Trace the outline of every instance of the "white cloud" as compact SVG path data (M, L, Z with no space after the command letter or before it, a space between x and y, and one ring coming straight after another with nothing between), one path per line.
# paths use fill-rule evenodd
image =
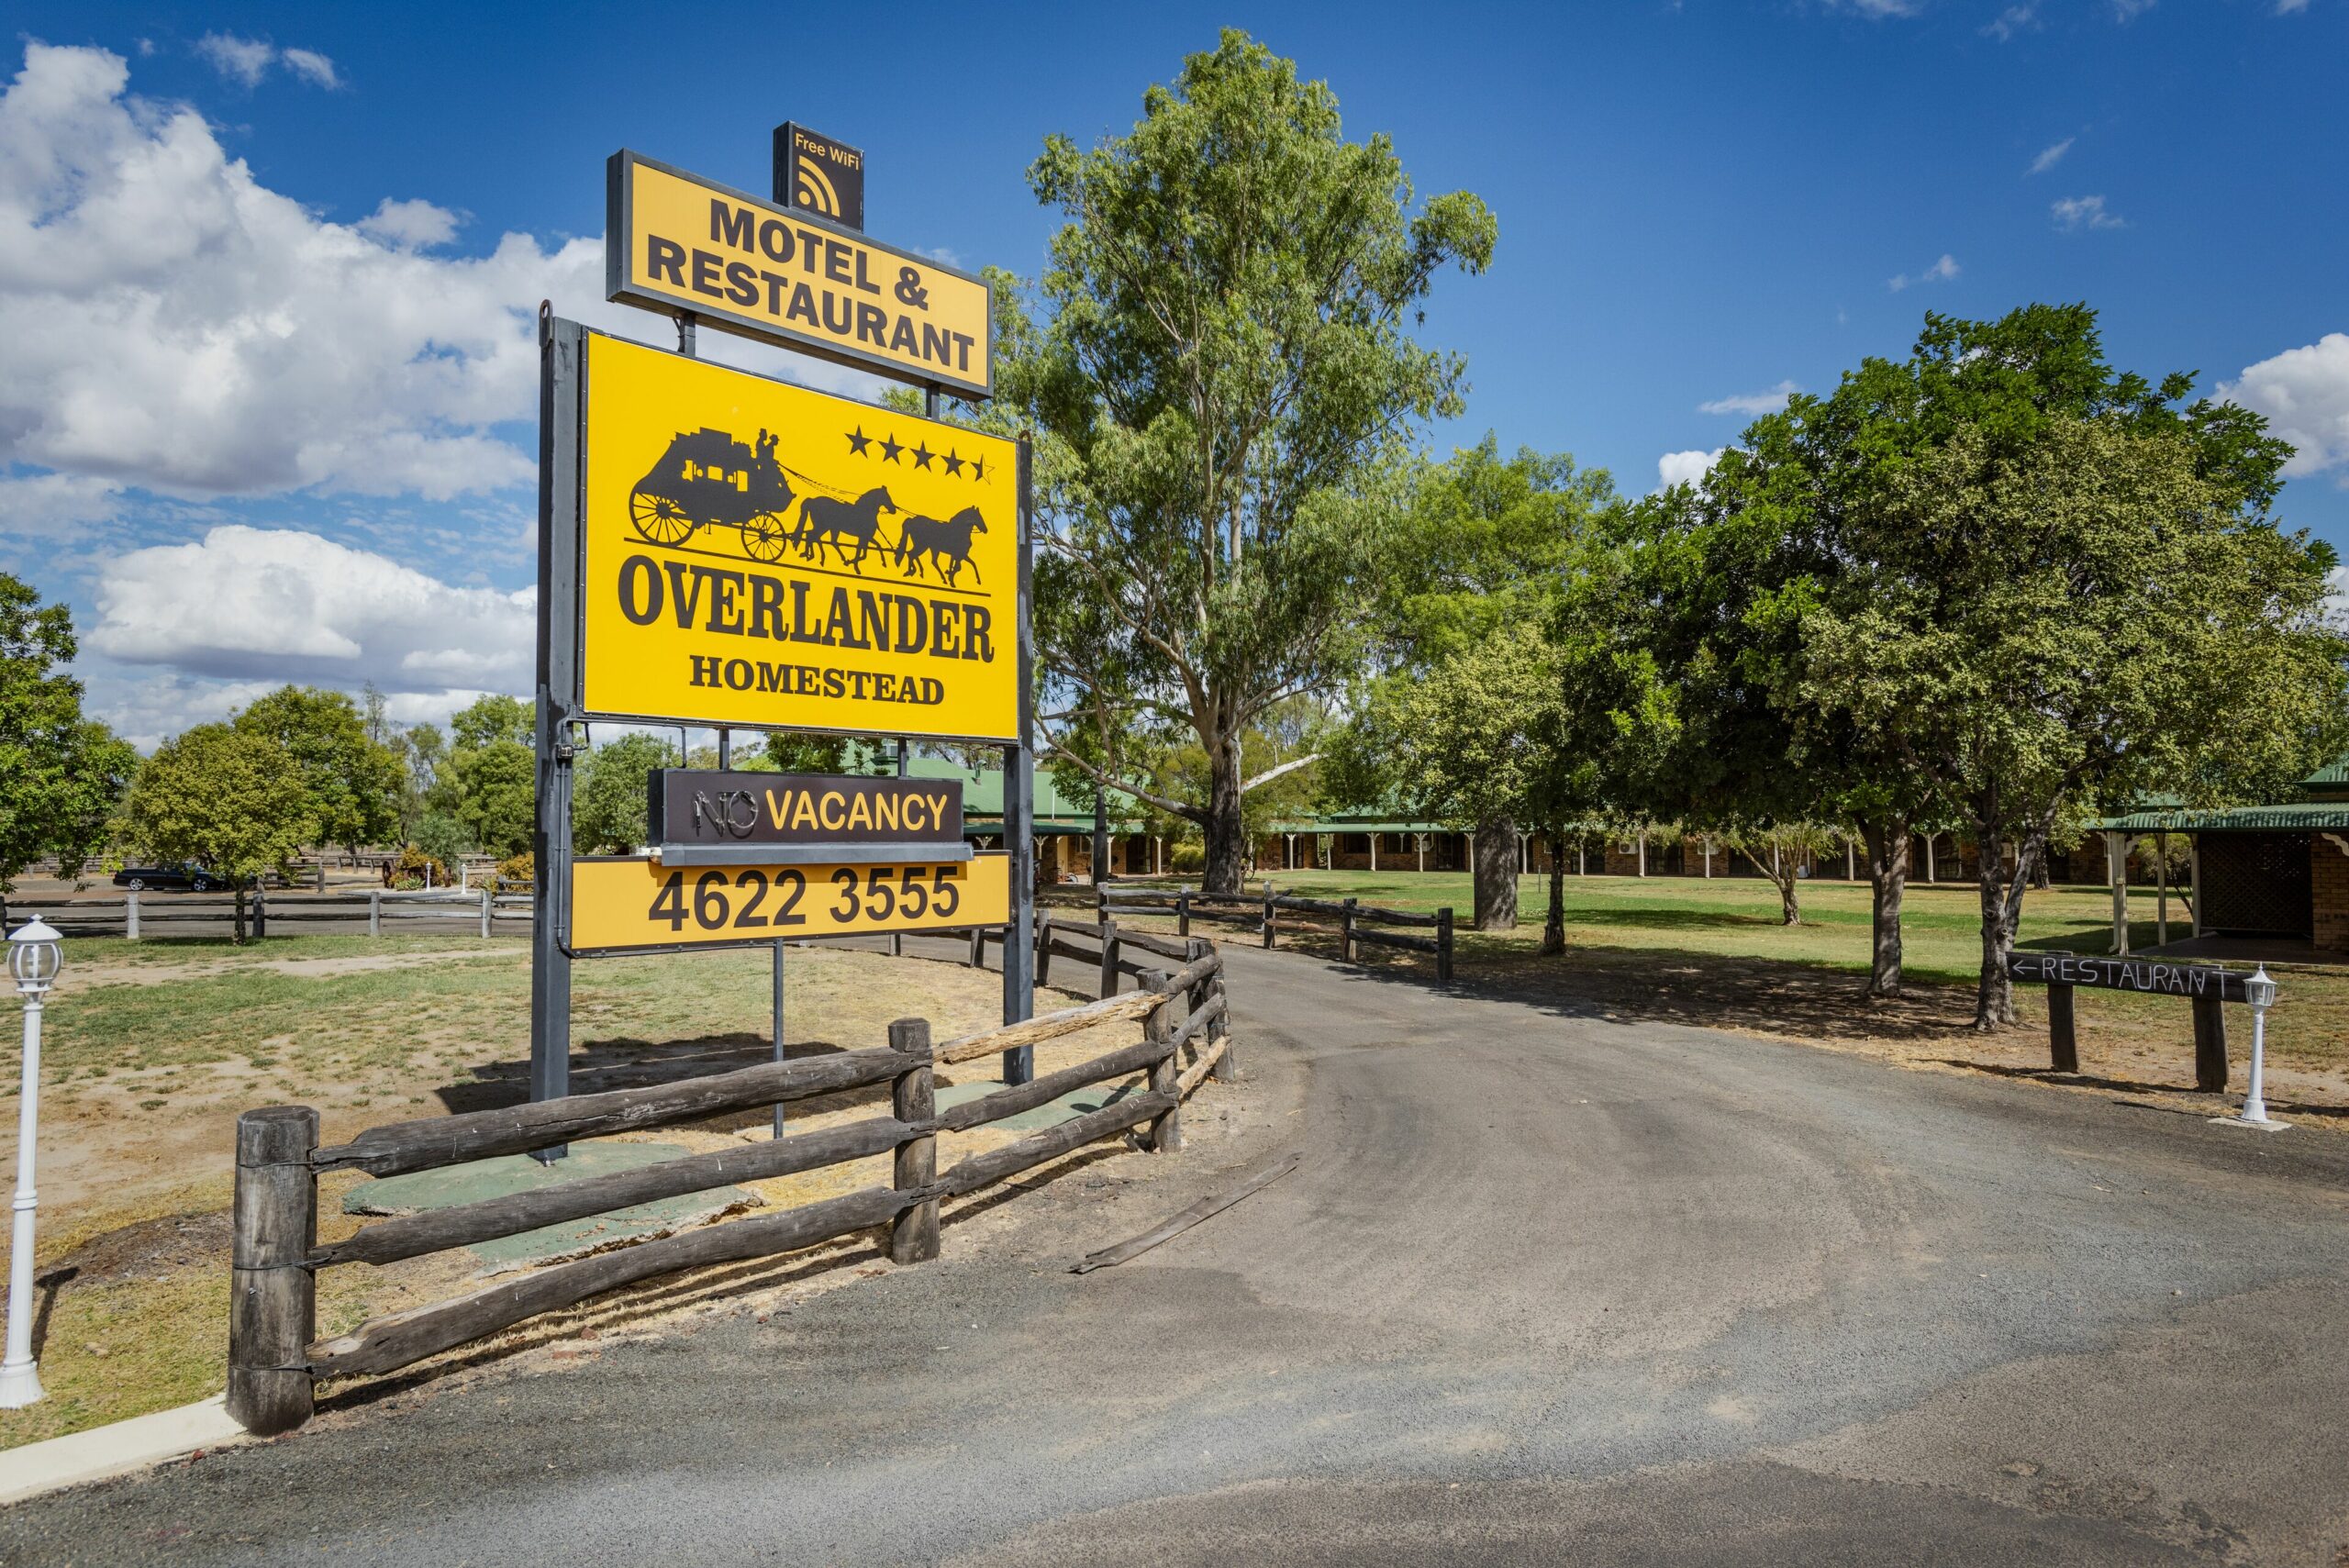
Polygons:
M456 214L423 199L397 200L387 197L381 201L373 213L354 226L362 233L405 250L425 249L450 242L455 236L461 221Z
M1659 489L1668 489L1675 485L1699 482L1720 458L1725 449L1719 448L1709 450L1695 450L1665 453L1658 459Z
M121 486L90 476L53 473L28 473L0 477L0 533L14 540L69 538L83 528L111 520L121 512Z
M1900 292L1915 284L1954 279L1959 275L1962 269L1952 254L1944 253L1936 261L1915 275L1904 273L1896 275L1887 281L1887 287L1894 292Z
M135 550L103 562L95 597L99 617L84 639L93 652L123 663L167 665L179 672L229 681L303 682L352 687L371 680L388 693L438 694L455 688L525 691L533 676L536 587L512 592L451 585L377 554L350 548L309 532L233 524L213 527L199 541Z
M2310 0L2276 0L2274 14L2277 16L2296 14L2306 10Z
M2125 24L2134 20L2139 16L2154 7L2158 0L2110 0L2110 8L2116 21Z
M575 312L601 298L601 245L583 239L546 251L527 236L507 235L488 256L439 260L406 249L455 221L427 204L385 204L362 228L334 224L259 184L245 162L229 159L199 115L128 97L125 61L106 51L33 45L0 103L0 341L7 344L8 374L0 378L0 458L182 495L272 493L314 485L377 494L414 491L432 499L529 481L532 462L489 428L532 416L539 375L533 312L543 295Z
M279 50L266 40L244 39L217 31L203 36L195 46L197 53L224 77L249 90L256 88L274 65L280 64L297 77L316 86L333 91L343 84L333 61L322 52L303 48ZM141 40L141 55L152 53L151 46Z
M2067 137L2042 150L2032 162L2027 172L2034 175L2046 172L2061 161L2074 144L2076 138Z
M2036 30L2043 25L2037 17L2035 4L2021 4L2009 6L1980 30L2004 43L2021 31Z
M2288 476L2301 476L2349 464L2349 333L2329 333L2314 344L2289 350L2246 367L2235 380L2220 384L2220 396L2266 416L2274 434L2292 442L2297 453L2282 471Z
M1923 0L1825 0L1831 8L1848 9L1872 18L1915 17L1923 9Z
M332 59L320 52L302 48L286 48L280 57L284 65L296 75L317 86L330 90L340 87L341 82Z
M1698 411L1710 415L1739 414L1757 416L1775 412L1786 406L1788 397L1801 390L1792 380L1783 380L1775 386L1763 392L1726 396L1700 404Z
M240 39L229 34L210 33L198 39L195 50L222 75L249 89L256 86L265 74L276 55L273 47L263 41Z
M2084 228L2097 229L2126 228L2125 220L2108 211L2103 195L2089 195L2082 197L2059 199L2052 204L2051 211L2057 227L2068 231Z

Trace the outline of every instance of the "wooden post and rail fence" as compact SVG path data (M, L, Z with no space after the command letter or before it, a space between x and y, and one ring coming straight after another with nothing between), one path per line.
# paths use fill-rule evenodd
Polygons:
M1360 946L1369 944L1429 953L1435 958L1438 982L1449 984L1453 977L1453 911L1447 906L1428 915L1362 904L1356 899L1330 900L1276 894L1268 881L1261 896L1173 890L1102 886L1095 890L1099 921L1109 924L1113 910L1170 909L1175 917L1178 935L1187 937L1193 917L1233 920L1260 933L1264 949L1275 949L1279 911L1336 917L1341 960L1358 962ZM1433 936L1412 936L1383 929L1388 927L1429 929Z
M940 1255L939 1204L1140 1125L1143 1148L1164 1153L1181 1148L1181 1101L1208 1075L1232 1072L1222 957L1207 944L1122 940L1112 932L1102 940L1111 988L1100 1000L935 1045L919 1018L891 1024L887 1047L767 1064L673 1083L375 1127L340 1145L320 1149L316 1109L284 1106L245 1112L237 1123L228 1411L249 1430L263 1436L296 1429L311 1418L317 1380L380 1374L636 1282L710 1264L771 1256L886 1226L891 1258L910 1264ZM377 1318L332 1340L316 1341L315 1273L351 1262L378 1265L695 1192L828 1167L887 1152L894 1156L890 1182L770 1215L710 1224L557 1263L450 1300ZM544 1149L598 1136L667 1127L885 1083L891 1086L888 1114L774 1140L382 1220L323 1247L317 1239L317 1177L356 1168L378 1178ZM1141 1021L1142 1040L1085 1062L940 1111L933 1097L935 1068L986 1058L1119 1019ZM1086 1085L1146 1072L1148 1087L1009 1144L936 1170L936 1140L1025 1112ZM1066 939L1085 929L1051 922L1040 929L1039 950L1097 957ZM1126 946L1182 963L1172 970L1145 966L1124 957ZM1119 995L1114 985L1129 974L1141 988Z
M462 924L486 939L497 925L530 919L532 903L528 894L499 893L485 887L469 891L397 891L376 889L325 893L250 891L245 897L245 911L250 935L265 940L273 926L290 922L309 927L364 926L368 936L381 938L389 927L419 920ZM41 917L67 937L118 936L133 940L186 933L191 928L231 926L237 914L234 892L184 894L132 890L116 897L79 898L39 904Z

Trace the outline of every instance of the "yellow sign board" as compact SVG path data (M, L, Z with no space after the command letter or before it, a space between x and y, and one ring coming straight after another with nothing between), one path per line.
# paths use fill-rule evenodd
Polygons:
M870 935L1008 925L1010 918L1008 858L999 852L953 863L666 867L650 859L580 859L573 862L570 947L574 953L850 935Z
M939 737L1004 742L1020 741L1019 450L1011 441L600 336L586 338L581 639L581 699L587 713L704 725Z
M983 280L832 224L800 209L780 207L623 150L607 164L607 296L667 313L687 312L738 331L918 384L932 384L970 397L985 398L992 391L990 291Z

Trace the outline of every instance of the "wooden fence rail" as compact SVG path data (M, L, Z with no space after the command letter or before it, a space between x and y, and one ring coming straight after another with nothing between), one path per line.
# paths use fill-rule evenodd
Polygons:
M253 937L264 940L273 923L365 923L369 935L381 937L386 921L423 919L466 923L486 938L495 921L530 918L529 898L488 891L398 891L372 889L348 892L271 894L260 889L247 895L246 914ZM40 906L40 915L65 936L118 936L137 941L159 927L231 924L236 915L234 893L171 894L150 891L129 891L117 897L83 898ZM10 912L11 925L32 907L25 905Z
M257 1435L291 1430L311 1417L317 1379L379 1374L635 1282L703 1265L765 1257L885 1226L893 1259L912 1263L939 1255L938 1204L1143 1123L1143 1147L1161 1152L1180 1148L1180 1102L1206 1075L1231 1073L1222 957L1202 940L1176 945L1154 938L1143 951L1186 962L1168 971L1118 958L1110 994L1097 1001L934 1045L924 1019L892 1024L889 1047L757 1066L674 1083L381 1126L321 1149L315 1109L285 1106L246 1112L239 1118L228 1410ZM891 1182L771 1215L728 1220L551 1265L455 1298L378 1318L330 1341L315 1342L315 1271L349 1263L382 1264L697 1191L842 1163L892 1152ZM324 1247L316 1240L319 1175L349 1168L385 1176L552 1147L596 1135L663 1127L884 1083L891 1084L888 1113L806 1133L381 1221ZM1037 1079L938 1111L934 1070L1115 1021L1138 1019L1143 1040ZM995 1123L1086 1085L1147 1073L1147 1086L1037 1134L936 1170L936 1137ZM1041 921L1038 946L1091 934L1097 952L1117 951L1116 930ZM1113 982L1130 974L1142 988L1119 995Z
M1429 953L1436 959L1438 982L1449 984L1453 977L1453 911L1449 906L1426 914L1361 904L1357 899L1330 900L1276 894L1268 881L1262 895L1215 895L1191 891L1103 886L1096 888L1097 917L1106 927L1114 910L1168 909L1175 914L1178 936L1188 937L1192 917L1236 921L1261 933L1263 948L1275 949L1279 911L1338 917L1341 959L1355 962L1360 943L1367 943ZM1379 927L1432 929L1432 937L1404 936L1383 930ZM1120 931L1120 940L1130 945L1141 940L1141 933Z

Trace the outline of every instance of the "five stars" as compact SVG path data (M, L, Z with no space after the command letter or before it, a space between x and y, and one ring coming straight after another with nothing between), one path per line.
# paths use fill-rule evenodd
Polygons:
M924 442L908 449L887 434L877 438L866 435L860 425L854 432L844 436L852 455L872 455L869 449L878 440L880 461L897 462L903 453L911 450L914 467L924 469L930 467L934 459L948 475L960 477L967 466L974 482L985 482L987 476L987 462L980 457L964 458L953 448L942 454L931 451Z

